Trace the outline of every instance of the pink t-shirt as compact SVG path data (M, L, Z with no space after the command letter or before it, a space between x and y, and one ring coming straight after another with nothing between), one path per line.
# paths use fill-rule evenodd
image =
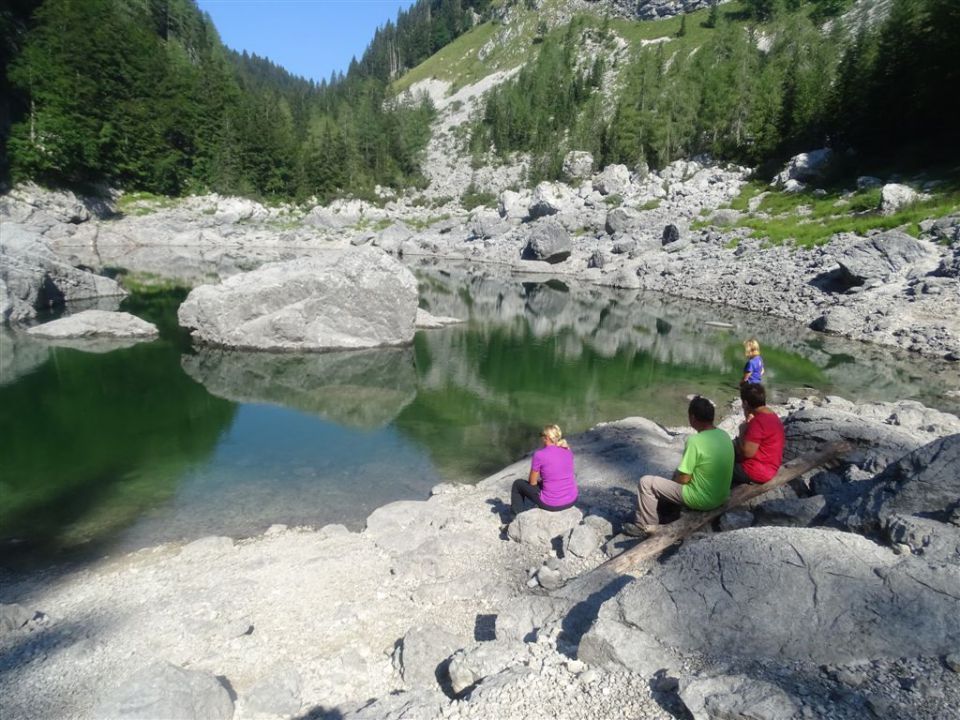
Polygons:
M531 466L531 470L539 472L541 489L540 499L546 506L557 507L571 504L578 498L578 491L576 486L573 454L571 450L557 446L545 446L536 451L533 455Z

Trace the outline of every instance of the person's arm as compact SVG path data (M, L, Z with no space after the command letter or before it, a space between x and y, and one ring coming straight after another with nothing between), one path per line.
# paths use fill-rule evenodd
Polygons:
M672 480L677 483L683 485L687 484L691 481L692 477L691 475L676 470L673 475Z
M540 475L539 471L531 469L529 474L528 481L530 485L534 486L538 485L539 481Z
M753 458L759 450L759 443L744 440L740 447L740 455L746 459Z
M684 486L692 481L692 471L696 465L696 450L688 438L681 461L673 475L672 481Z
M763 432L760 419L754 419L755 415L751 415L751 421L748 422L739 443L739 453L743 459L749 459L755 457L759 449L760 444L759 441L762 437Z

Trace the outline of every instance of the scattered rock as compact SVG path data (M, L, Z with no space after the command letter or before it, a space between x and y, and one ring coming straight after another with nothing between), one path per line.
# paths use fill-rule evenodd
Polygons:
M856 243L836 252L835 257L841 268L845 280L848 285L862 285L871 281L885 282L893 274L901 271L929 255L930 251L925 244L902 232L895 230L891 230Z
M563 210L568 200L567 192L560 184L545 182L541 182L534 190L528 209L528 216L534 219L557 214Z
M491 675L495 674L513 665L521 663L528 654L525 643L515 640L499 640L491 642L477 643L454 654L450 662L448 671L453 692L459 694Z
M580 180L589 177L593 170L594 159L591 153L583 151L569 151L564 159L562 169L563 175L570 180Z
M661 244L665 246L680 240L680 232L676 225L668 224L663 229Z
M559 223L548 221L542 221L531 225L524 255L526 259L540 260L553 264L562 262L568 258L573 250L569 234Z
M583 558L588 557L598 550L601 543L601 539L596 530L588 524L585 523L574 527L566 538L565 547L566 551L578 557Z
M740 509L728 511L719 518L719 529L722 531L731 531L751 527L754 521L754 514L747 510Z
M790 159L784 168L774 179L773 184L781 186L785 186L789 181L807 182L818 179L823 176L824 171L832 158L833 153L828 147L799 154Z
M594 189L604 195L612 195L616 194L621 195L626 192L630 182L630 171L626 166L617 164L609 165L594 179L593 184Z
M0 634L3 634L18 630L27 624L34 618L35 614L18 604L0 604Z

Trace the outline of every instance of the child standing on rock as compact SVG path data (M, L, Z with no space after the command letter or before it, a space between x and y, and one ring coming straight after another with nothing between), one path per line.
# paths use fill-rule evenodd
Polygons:
M743 377L741 381L741 385L748 384L761 384L765 370L759 344L756 339L747 339L743 344L747 360L743 370Z

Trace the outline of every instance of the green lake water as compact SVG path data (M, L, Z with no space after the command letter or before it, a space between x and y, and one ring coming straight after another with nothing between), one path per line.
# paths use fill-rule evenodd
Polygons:
M687 396L698 392L724 404L734 397L743 362L741 339L759 336L774 399L818 391L858 400L912 398L956 413L958 402L945 394L960 385L955 368L816 334L790 323L755 318L735 311L628 292L498 276L466 269L420 269L421 304L434 314L465 318L466 324L418 333L411 347L351 353L269 354L194 348L176 324L176 309L185 293L170 292L127 298L122 308L159 325L160 340L106 352L47 346L2 329L0 337L0 539L5 565L28 568L63 557L118 551L215 534L241 537L261 532L273 523L321 525L337 521L357 530L373 508L398 499L422 499L439 482L475 482L535 449L540 426L556 422L570 435L603 421L639 414L670 426L683 423Z

